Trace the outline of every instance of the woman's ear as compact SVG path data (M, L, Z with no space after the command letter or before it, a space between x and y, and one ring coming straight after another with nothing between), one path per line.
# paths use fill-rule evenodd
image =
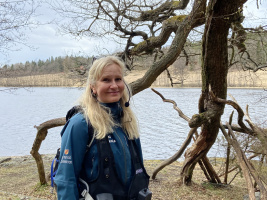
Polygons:
M90 88L91 88L91 92L94 94L96 94L96 89L94 85L91 85Z

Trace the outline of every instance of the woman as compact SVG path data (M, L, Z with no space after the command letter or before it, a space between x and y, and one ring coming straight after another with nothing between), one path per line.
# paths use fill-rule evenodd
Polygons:
M129 106L130 91L123 78L125 66L119 59L113 56L108 56L95 61L89 71L87 86L80 102L81 112L75 115L67 122L62 131L62 139L60 161L59 167L55 179L55 183L57 186L57 191L58 199L71 200L78 199L81 195L87 199L116 199L114 200L138 199L138 196L142 195L148 186L149 178L144 168L140 142L139 137L137 122ZM89 185L89 194L85 193L88 189L86 185ZM86 147L91 142L90 148ZM94 138L90 142L88 138Z

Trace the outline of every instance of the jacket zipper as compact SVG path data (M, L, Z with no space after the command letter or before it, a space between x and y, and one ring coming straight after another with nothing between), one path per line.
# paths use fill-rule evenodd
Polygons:
M127 169L126 158L126 154L125 149L120 137L119 136L115 129L114 130L114 131L119 139L123 149L124 158L125 172L125 182L124 180L125 184L126 186L127 180Z

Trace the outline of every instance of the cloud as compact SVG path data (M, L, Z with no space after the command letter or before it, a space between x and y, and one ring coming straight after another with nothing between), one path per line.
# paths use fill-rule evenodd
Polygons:
M245 4L243 10L244 10L245 22L244 20L245 27L252 27L254 28L260 25L266 25L267 17L267 1L259 1L259 8L257 8L257 4L255 0L250 0L246 3Z
M56 26L51 24L46 24L48 25L43 25L31 31L26 33L28 38L27 43L28 45L34 47L32 48L22 45L20 47L20 51L12 51L8 54L10 64L29 61L46 60L52 56L54 57L70 55L85 54L91 56L99 54L99 48L104 44L105 48L113 50L116 45L114 42L109 41L106 39L85 38L81 39L76 39L68 35L63 35L59 34Z
M36 15L33 20L41 24L30 30L25 30L25 32L27 39L25 42L28 46L26 46L22 44L16 44L16 49L20 49L17 51L9 51L7 57L0 54L0 67L2 63L3 64L25 63L27 61L32 61L45 60L51 57L51 56L55 57L62 56L83 54L89 56L96 56L102 53L108 53L105 49L109 49L110 52L113 52L118 45L111 40L104 38L90 38L86 37L82 38L74 38L73 36L66 34L61 34L57 26L53 22L56 13L45 5L42 5L37 11ZM34 48L27 47L29 46Z
M7 59L4 55L0 55L1 65L4 62L10 64L29 61L46 60L52 56L54 57L70 55L84 54L88 56L96 56L102 53L113 53L116 49L120 49L120 46L112 40L108 38L91 38L85 37L78 40L67 34L63 35L59 33L57 26L48 22L52 21L56 13L45 5L42 5L37 11L37 16L34 20L42 23L43 25L39 26L31 31L25 32L29 39L25 42L34 48L32 49L24 45L20 45L20 51L10 51ZM266 23L267 15L267 1L261 1L259 5L259 9L257 9L256 1L250 0L244 5L244 14L246 17L245 21L246 27L255 27L261 24Z

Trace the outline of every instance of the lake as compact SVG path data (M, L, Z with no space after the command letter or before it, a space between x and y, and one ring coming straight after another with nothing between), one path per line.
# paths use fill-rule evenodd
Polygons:
M19 89L11 93L1 91L6 88L0 88L0 156L15 156L30 155L30 151L37 132L33 125L38 125L48 120L65 116L67 111L73 106L77 104L77 101L83 90L75 88L68 88L60 87L54 88L49 87L47 88L39 88ZM173 105L169 103L164 103L161 98L150 89L146 89L132 98L130 103L139 121L141 139L144 157L144 159L167 159L177 152L187 136L189 129L187 122L179 117L177 111L173 110ZM228 93L232 94L244 110L247 104L249 105L249 112L253 121L261 124L266 123L266 115L267 111L266 102L267 100L265 91L258 89L228 89ZM184 114L190 117L198 112L198 100L201 92L201 88L155 88L163 94L166 99L171 99L175 101ZM58 127L49 130L47 137L43 142L39 152L42 154L55 154L58 147L60 147L60 132L63 127ZM224 157L225 153L218 141L210 151L208 156ZM229 116L233 109L227 105L224 114L222 118L222 122L228 121ZM237 115L235 111L233 123L237 123L236 120Z

